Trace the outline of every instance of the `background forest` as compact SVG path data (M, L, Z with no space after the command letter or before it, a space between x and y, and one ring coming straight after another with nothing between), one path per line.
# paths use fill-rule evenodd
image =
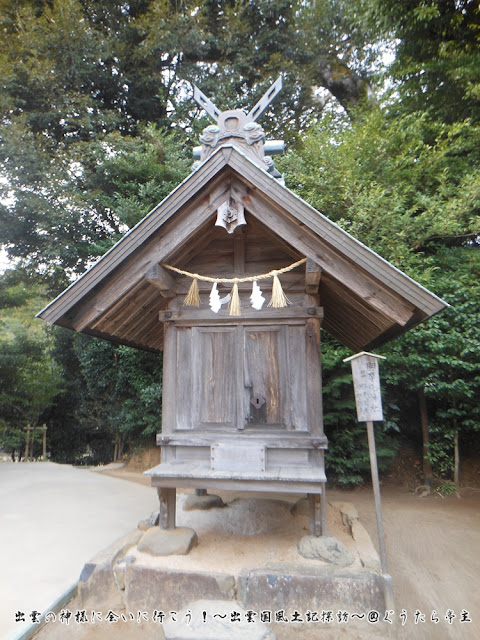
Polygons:
M161 357L49 327L33 317L189 174L199 133L210 122L192 98L194 83L221 108L252 107L281 72L285 87L260 120L269 136L286 140L287 153L275 163L285 176L287 186L372 249L452 305L447 310L378 351L388 359L381 364L386 422L378 425L378 454L385 465L403 439L425 447L424 473L459 482L459 456L480 454L480 310L480 10L477 0L0 0L0 239L7 268L0 277L0 444L6 452L25 449L25 427L47 425L48 452L53 461L86 464L107 462L153 439L159 429L162 387ZM328 477L348 486L360 481L369 468L365 429L356 422L350 370L341 360L351 353L324 334L324 379L325 429L330 441Z

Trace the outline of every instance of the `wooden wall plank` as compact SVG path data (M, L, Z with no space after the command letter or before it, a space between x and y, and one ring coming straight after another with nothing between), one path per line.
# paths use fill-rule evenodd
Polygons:
M194 307L186 307L166 312L170 314L167 319L164 312L160 312L160 320L164 321L165 319L172 320L179 324L189 324L199 326L203 324L215 325L216 324L237 324L246 320L259 325L266 325L284 322L290 323L297 320L301 323L304 318L314 316L319 318L323 318L323 307L317 307L306 308L302 306L291 306L283 308L263 308L261 314L252 308L242 307L242 312L240 316L229 316L228 310L223 310L216 314L212 314L210 310L206 309L198 309Z
M175 407L171 410L172 415L176 413L176 418L174 422L171 426L172 429L192 429L194 426L194 420L192 415L194 382L192 377L195 373L192 366L193 352L193 348L192 338L193 328L187 327L173 329L174 334L173 339L176 339L176 360L172 362L166 353L164 357L165 361L166 375L175 378L176 390L176 396Z
M307 432L297 432L271 429L259 432L255 429L245 429L241 435L242 440L253 440L264 444L267 449L303 449L314 450L327 447L327 440L325 436L312 436ZM202 429L194 430L178 430L169 434L159 433L156 440L158 446L174 447L210 447L212 443L217 442L219 438L218 431ZM237 432L224 432L222 436L222 441L236 441L238 437Z
M307 372L306 376L307 386L308 410L308 423L310 433L314 436L319 436L323 435L323 418L322 395L321 365L320 344L320 320L312 318L307 320L305 336L306 342L306 362Z
M164 325L164 346L163 369L162 394L162 434L172 434L176 427L176 408L177 404L176 400L177 376L172 374L177 362L177 348L176 329L173 322L166 322Z
M297 431L302 431L309 430L307 407L308 400L307 391L308 387L307 380L307 370L306 363L307 359L305 333L305 326L291 326L288 327L289 350L290 354L289 380L290 398L289 402L290 414L290 428Z
M192 367L194 378L193 382L194 388L193 398L195 403L192 410L194 427L210 425L224 426L232 428L237 427L236 410L235 362L236 358L235 340L236 334L235 327L218 327L194 327L192 341L194 355Z

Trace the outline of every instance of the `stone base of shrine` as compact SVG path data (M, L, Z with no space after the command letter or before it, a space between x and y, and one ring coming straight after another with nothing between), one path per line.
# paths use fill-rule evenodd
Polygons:
M215 603L221 601L231 605L232 616L238 610L243 617L248 613L252 621L272 623L276 636L264 636L281 639L296 629L304 628L304 638L317 629L336 629L360 625L357 637L362 638L361 626L370 637L378 630L366 621L372 611L378 611L380 624L385 614L384 585L377 554L352 505L348 503L329 503L327 511L328 535L346 548L352 561L347 567L317 558L305 558L297 547L309 530L308 506L284 496L264 498L238 497L229 500L222 494L226 507L207 511L183 511L183 504L189 495L179 494L177 505L178 525L195 529L199 543L186 555L156 555L146 552L142 542L159 528L154 526L149 528L146 523L155 521L155 514L141 523L141 527L117 542L86 565L79 582L75 605L79 609L112 611L126 616L141 615L155 626L162 627L162 619L172 618L173 613L187 619L196 609L196 602L211 602L211 607L203 604L202 615L213 624L214 618L225 614L215 610ZM344 615L343 621L338 620L338 611Z

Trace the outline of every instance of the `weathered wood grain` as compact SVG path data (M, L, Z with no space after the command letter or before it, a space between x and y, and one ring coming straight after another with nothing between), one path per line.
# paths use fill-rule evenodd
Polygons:
M252 440L263 444L268 449L307 449L316 450L328 447L327 438L323 435L319 437L312 437L306 432L301 433L295 432L289 432L282 430L269 430L259 433L258 430L248 429L244 430L241 435L242 440ZM213 431L197 430L193 431L189 430L180 431L178 430L167 434L160 432L157 436L157 445L169 447L210 447L212 443L217 442L219 438L218 431ZM237 433L222 433L222 440L228 442L237 442L239 437Z
M251 425L284 425L285 411L289 398L289 390L286 383L288 372L285 360L285 342L284 327L271 326L265 326L260 329L253 327L245 327L245 357L250 386L250 398L246 408ZM260 397L264 404L257 410L252 403L252 399Z
M287 256L304 255L318 263L323 269L320 288L327 301L331 292L338 297L342 283L346 292L346 303L338 308L339 315L362 326L348 333L348 343L350 347L364 346L352 340L352 334L363 335L364 343L373 344L397 335L409 327L445 307L445 303L387 263L382 258L350 236L281 185L232 147L219 150L155 209L147 217L80 279L38 315L47 321L94 334L97 330L113 341L131 342L131 336L127 331L120 339L112 325L95 326L96 322L116 306L121 299L129 296L148 270L161 260L175 256L181 262L201 254L204 248L203 237L221 238L212 234L213 224L205 225L205 219L213 218L218 203L233 189L247 207L247 241L245 247L245 270L255 270L256 260L262 261L261 250L270 251L273 260L276 247ZM344 334L337 331L337 323L326 320L325 327L342 340ZM257 243L248 226L255 230L263 227L262 237ZM176 231L190 215L192 224L189 230ZM135 333L146 348L152 348L154 341L146 345L145 336ZM285 235L283 226L287 220L291 227L291 235ZM224 257L235 261L235 249ZM160 344L159 338L148 329L156 344ZM353 307L353 316L348 317Z
M307 257L307 261L305 265L305 287L306 293L311 294L317 294L320 282L322 269L318 264Z
M176 488L158 488L157 490L159 501L159 527L162 529L175 529L176 519Z
M229 166L235 170L241 180L257 194L261 192L277 209L282 208L290 213L298 222L302 223L330 245L338 248L339 255L349 256L360 268L364 269L381 282L407 300L423 309L427 315L435 313L444 308L445 303L436 296L419 285L403 273L396 269L380 256L345 232L323 215L268 175L255 169L255 165L244 156L238 153L232 153L229 158Z
M266 466L266 458L265 447L256 443L251 442L247 443L239 439L234 443L219 442L211 444L211 459L210 464L212 472L243 472L260 474L265 472Z
M192 411L193 428L212 425L234 428L237 424L236 413L236 396L235 373L236 352L235 347L236 327L193 327L192 342L193 355L191 365L191 370L193 389L193 399L185 397L184 402L193 402ZM182 366L189 366L186 362Z
M308 402L307 407L308 425L310 433L315 436L319 436L323 435L323 418L322 395L321 365L320 346L320 320L312 318L307 320L307 324L305 333L306 345L306 368L307 394Z
M308 396L307 371L307 358L305 334L305 325L299 326L290 325L288 328L288 336L290 359L290 365L287 373L288 377L288 383L291 396L286 408L289 412L288 419L288 428L295 431L302 431L309 430L308 413L307 408L309 400Z
M143 278L149 269L162 262L180 245L191 237L203 231L205 224L213 219L215 209L210 202L209 194L192 194L192 201L177 213L174 220L169 217L164 222L162 228L143 239L136 248L134 257L130 252L128 258L118 264L116 271L107 278L96 283L100 287L96 292L92 292L91 297L85 301L80 312L72 322L72 327L77 331L81 331L88 326L98 317L104 313L121 297L126 294ZM221 176L216 176L210 191L217 189L225 189Z
M184 463L162 464L144 473L151 478L152 486L166 488L171 487L184 488L200 486L207 489L215 489L291 493L322 493L326 479L324 470L319 468L281 467L273 468L264 472L233 471L212 471L210 465L196 464L191 461L185 461Z
M322 522L321 504L326 498L320 494L312 494L314 493L308 495L309 502L310 508L310 531L311 535L316 536L326 535L326 522Z
M269 308L263 308L261 312L251 309L242 309L241 316L230 316L227 310L222 309L218 314L213 314L205 309L200 309L184 307L176 311L168 311L169 315L165 318L165 312L160 312L159 317L161 321L167 320L174 321L177 325L190 323L200 326L200 324L237 324L245 321L249 321L259 324L268 324L286 321L293 322L297 320L300 322L307 317L314 316L321 319L323 316L323 308L319 307L311 307L311 313L302 306L291 306L279 309Z
M404 301L401 297L385 287L357 265L354 264L309 229L303 228L300 233L295 219L289 214L281 212L263 197L256 193L250 196L255 203L255 211L260 211L261 220L272 227L286 240L298 248L308 258L320 265L323 270L348 287L351 295L358 296L370 305L384 314L400 325L406 324L411 317L414 309L413 305Z
M163 434L167 434L171 433L175 430L177 421L176 413L177 407L176 397L177 377L177 330L173 322L166 322L164 326L163 382L162 383L162 430ZM188 428L188 424L183 428Z
M164 357L164 376L175 377L175 385L178 392L175 397L175 406L171 412L176 411L176 420L168 429L192 429L195 424L192 413L193 407L193 384L192 373L193 350L192 337L193 329L190 327L173 329L175 336L171 338L176 340L176 359L172 362L165 352Z
M158 264L154 264L145 274L145 279L151 284L160 290L161 295L167 298L175 297L175 280L170 273Z
M223 170L226 166L226 162L222 154L215 154L211 161L205 164L197 171L193 173L158 205L134 228L77 281L60 296L41 312L41 317L52 323L57 322L69 309L106 279L155 234L173 215L178 213L185 206L196 208L203 206L202 210L207 211L209 204L205 205L205 200L210 196L204 191L207 184L210 191L221 185L225 187Z

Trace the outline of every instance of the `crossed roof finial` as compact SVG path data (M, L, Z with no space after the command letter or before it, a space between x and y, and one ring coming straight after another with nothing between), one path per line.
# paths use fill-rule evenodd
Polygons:
M233 143L277 179L282 177L276 170L271 155L282 153L284 149L284 144L282 140L265 141L265 134L262 126L255 121L270 104L282 88L282 78L280 75L248 114L241 109L221 111L214 104L198 87L194 86L194 99L210 116L216 122L204 129L200 138L203 146L194 148L194 159L204 161L212 154L217 147L228 142ZM200 165L196 163L193 168Z
M279 76L269 89L246 116L246 123L255 121L274 99L282 88L282 76ZM222 113L208 97L196 86L194 86L194 99L210 116L217 123Z

